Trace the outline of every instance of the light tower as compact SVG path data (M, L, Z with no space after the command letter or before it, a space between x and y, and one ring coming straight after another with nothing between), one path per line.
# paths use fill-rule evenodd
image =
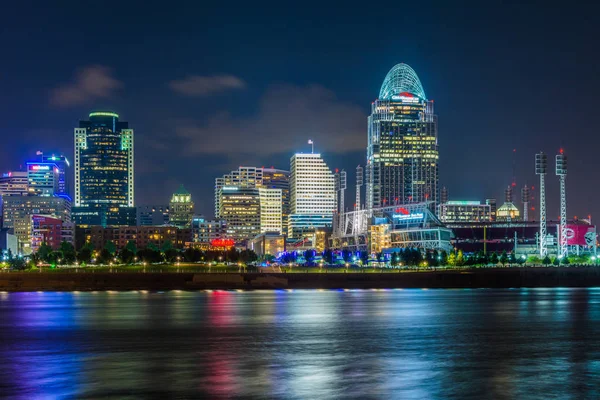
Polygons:
M363 184L363 169L359 164L356 169L356 196L355 209L356 211L360 210L361 206L361 188Z
M339 198L339 206L340 214L344 213L345 211L344 198L345 200L345 191L347 187L347 175L345 170L342 170L339 175L340 179L340 183L339 187L340 191Z
M566 210L566 186L567 164L567 158L563 153L563 149L561 149L560 154L556 155L556 175L559 176L560 182L560 231L559 252L558 256L562 259L568 255L567 242L567 229L566 225L567 221Z
M523 205L523 221L527 222L529 220L528 215L529 200L530 194L529 187L526 185L522 188L521 193L521 198Z
M547 156L542 152L535 155L535 168L536 174L540 176L540 183L539 187L540 193L540 222L539 241L540 257L543 258L547 256L547 242L546 219L545 185L545 176L547 172Z

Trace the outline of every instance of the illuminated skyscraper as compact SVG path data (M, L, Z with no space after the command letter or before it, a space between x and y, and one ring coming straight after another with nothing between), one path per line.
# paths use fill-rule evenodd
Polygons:
M54 163L27 162L27 170L29 190L30 194L35 195L48 196L52 196L59 193L59 174L60 174L58 166Z
M337 206L336 202L335 181L334 175L319 154L308 153L310 154L297 153L291 157L290 196L290 214L288 224L288 236L292 238L299 238L305 233L314 232L316 228L331 226L334 212Z
M181 228L190 228L194 214L194 203L191 198L191 194L181 185L177 191L173 195L169 207L169 224Z
M75 195L73 213L74 222L79 225L90 226L98 225L105 226L135 225L134 190L134 140L133 130L128 128L128 122L119 122L119 115L112 112L91 112L89 116L89 121L80 121L79 127L75 129Z
M47 163L54 163L58 168L58 173L59 177L58 182L58 189L57 194L63 195L66 194L70 194L70 182L68 170L70 166L68 159L63 155L58 156L53 154L51 155L42 154L41 156L42 162Z
M433 101L427 100L424 90L416 73L410 66L402 63L393 67L386 76L377 99L372 104L372 112L368 119L367 178L367 208L415 202L431 201L438 204L438 164L437 117L434 113Z

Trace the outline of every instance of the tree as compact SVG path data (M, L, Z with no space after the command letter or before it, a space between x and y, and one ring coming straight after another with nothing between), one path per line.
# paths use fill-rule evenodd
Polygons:
M66 264L72 264L74 263L76 258L76 254L74 246L70 243L65 241L62 241L59 249L62 254L62 258Z
M109 250L105 248L101 251L99 256L98 259L99 263L103 264L107 264L110 263L113 257L113 253L112 255Z
M400 258L397 252L393 252L391 255L391 257L390 262L391 266L395 267L399 265Z
M503 251L500 257L500 262L503 266L507 264L508 260L508 256L506 251Z
M184 251L183 256L184 260L188 262L197 262L201 261L202 257L202 253L200 250L192 248L188 248Z
M515 253L513 252L512 251L509 258L509 262L512 264L516 264L517 263L517 259Z
M179 253L176 249L172 248L168 249L164 252L165 259L167 262L171 262L171 263L176 261L179 255Z
M90 262L92 257L92 251L89 247L85 246L78 252L77 257L77 259L82 263L86 263L86 264Z
M325 249L322 255L323 257L323 258L327 264L333 264L335 260L335 256L333 251L330 249Z
M107 241L105 244L104 249L105 250L111 255L109 256L114 256L116 253L117 249L115 244L111 241Z
M367 251L360 251L360 252L359 256L361 261L363 265L367 265L368 264L369 254Z
M134 256L137 255L138 250L135 241L131 240L130 240L125 247L125 248L131 252Z
M344 261L345 262L347 263L351 261L352 257L352 252L348 250L343 250L342 253L342 257Z
M549 256L547 254L542 261L542 264L545 266L547 266L551 264L551 260Z
M132 263L135 256L134 254L129 248L125 247L126 248L123 248L119 254L119 257L122 263L126 264L130 264Z
M307 265L311 265L313 263L315 256L315 251L311 249L304 251L304 256Z
M52 248L45 242L41 244L41 245L38 249L37 253L39 258L43 261L45 262L49 262L51 257L51 253L53 252Z
M9 265L11 269L16 270L24 270L27 266L23 258L21 257L13 257L9 259Z
M448 255L446 251L444 250L441 251L441 256L440 265L447 265L448 259Z
M555 259L554 257L553 264L553 265L558 266L560 265L560 260L557 256Z
M492 253L491 257L490 258L490 262L495 265L497 265L499 263L499 259L497 253Z
M173 245L171 241L170 240L166 240L163 244L161 248L161 251L166 254L169 250L173 249Z
M569 265L570 263L569 259L568 257L564 257L564 259L562 261L563 265Z
M456 255L453 251L447 258L447 265L451 266L455 266L456 264Z
M465 264L465 260L464 255L462 250L459 250L456 259L456 264L457 266L461 266Z

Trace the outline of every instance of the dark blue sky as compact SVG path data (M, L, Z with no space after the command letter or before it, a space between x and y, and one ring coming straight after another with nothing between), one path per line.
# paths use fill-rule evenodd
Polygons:
M534 184L533 155L541 149L552 155L562 146L569 156L568 215L598 215L597 150L599 145L596 96L600 88L597 40L599 36L598 6L587 4L552 7L550 2L526 5L489 2L392 2L385 4L268 3L146 2L22 2L4 7L0 30L0 105L0 171L16 169L39 149L72 154L73 128L93 109L114 109L135 129L137 205L166 203L180 182L191 190L199 211L211 216L214 178L240 165L274 166L287 169L293 151L308 150L307 139L312 138L330 166L349 170L352 182L356 165L365 161L366 117L388 69L402 61L414 67L439 117L440 169L441 183L449 188L451 199L503 198L503 190L512 180L512 149L517 148L517 184ZM549 219L558 216L558 179L549 175Z

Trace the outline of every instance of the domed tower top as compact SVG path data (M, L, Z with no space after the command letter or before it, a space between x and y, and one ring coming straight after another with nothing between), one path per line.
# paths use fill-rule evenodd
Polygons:
M393 96L408 94L418 97L423 100L427 99L421 83L415 71L408 65L403 63L399 63L392 68L388 73L385 78L380 91L379 98L381 100L391 100Z

